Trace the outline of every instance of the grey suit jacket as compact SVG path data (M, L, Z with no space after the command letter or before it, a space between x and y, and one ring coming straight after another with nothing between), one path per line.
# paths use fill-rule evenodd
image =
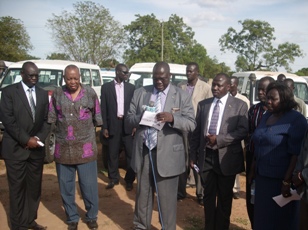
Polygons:
M36 115L35 121L33 124L32 114L28 100L21 83L17 83L3 88L0 109L1 120L5 128L2 145L2 155L4 159L21 160L25 160L31 155L32 158L44 158L44 148L39 148L28 150L24 148L31 136L38 136L43 143L50 130L50 126L47 122L48 108L48 92L37 86L35 87L36 93Z
M228 96L223 115L220 128L219 133L216 137L219 157L219 161L221 170L224 175L234 175L243 171L244 171L244 161L243 150L240 142L248 135L248 122L247 113L248 109L246 103L240 99ZM208 132L207 128L208 124L209 111L214 98L210 98L200 102L198 105L196 120L197 126L193 133L190 147L190 159L197 163L200 169L200 173L208 168L205 162L206 150L205 136Z
M174 120L173 124L166 123L162 130L158 131L157 150L157 159L153 160L157 162L157 170L160 176L165 177L169 177L179 175L185 171L185 153L182 132L185 131L193 131L195 127L194 110L188 94L181 89L170 84L170 88L165 103L164 112L172 112L172 108L179 108L179 110L173 113ZM144 134L147 128L146 126L138 126L144 110L141 106L148 105L155 86L148 86L135 90L127 116L127 121L137 129L134 140L132 163L132 167L135 172L138 172L141 168L143 160L143 152Z

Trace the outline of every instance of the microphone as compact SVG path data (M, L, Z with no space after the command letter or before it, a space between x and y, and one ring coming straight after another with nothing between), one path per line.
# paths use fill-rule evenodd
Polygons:
M150 106L142 105L142 109L145 111L155 112L154 102L152 100L151 102L150 100L149 105Z

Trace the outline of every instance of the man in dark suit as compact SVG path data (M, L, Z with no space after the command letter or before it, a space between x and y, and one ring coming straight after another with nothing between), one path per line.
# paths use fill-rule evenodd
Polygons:
M205 230L216 230L229 229L231 211L233 196L233 187L236 175L244 170L244 163L243 150L240 142L246 137L248 132L247 105L244 101L230 96L229 91L231 82L229 76L223 73L219 73L213 80L212 85L212 92L214 97L201 101L198 105L196 120L197 126L192 135L190 162L192 169L195 163L200 169L201 179L204 189Z
M163 229L176 230L177 192L179 175L183 173L186 169L185 162L185 152L183 140L183 132L191 132L195 127L194 111L190 97L186 92L179 88L170 84L170 66L165 62L157 62L153 69L153 85L143 87L136 90L132 99L127 116L127 120L132 126L137 127L133 148L132 167L137 174L137 189L134 220L135 229L151 229L151 222L154 196L154 192L157 192L162 218L160 219ZM164 122L161 130L154 132L154 128L151 129L147 126L139 125L145 106L149 106L153 107L152 102L155 106L156 120L160 122ZM157 183L157 191L155 187L155 180ZM151 150L152 162L150 159L150 152Z
M133 187L133 182L135 179L135 174L130 165L131 163L133 136L133 127L128 124L125 119L135 87L127 81L129 77L129 72L127 66L123 64L118 64L115 69L116 75L114 80L101 86L101 109L103 121L103 128L102 126L103 138L107 138L108 146L108 176L110 181L106 187L106 189L110 189L119 183L119 178L120 178L118 169L119 159L119 151L122 143L124 146L125 153L126 155L127 169L125 177L127 191L131 191Z
M44 149L40 144L47 136L51 126L47 124L48 104L48 93L36 85L39 75L39 71L36 65L31 62L25 62L22 67L21 73L22 81L18 83L11 85L3 89L0 107L1 119L5 128L2 147L2 155L5 161L9 186L10 204L10 217L11 229L34 229L38 230L47 228L36 223L37 211L40 203L42 174L44 161Z

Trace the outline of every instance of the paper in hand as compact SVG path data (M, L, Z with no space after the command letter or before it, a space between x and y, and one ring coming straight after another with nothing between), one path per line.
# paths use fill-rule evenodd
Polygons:
M297 192L296 190L291 189L291 192L292 196L288 197L283 197L281 194L277 196L273 197L273 200L281 207L285 206L287 204L291 201L296 200L300 200L301 198L301 197Z
M155 128L155 129L160 130L162 129L165 123L166 122L160 122L156 120L156 115L157 113L149 111L144 111L142 118L139 124Z

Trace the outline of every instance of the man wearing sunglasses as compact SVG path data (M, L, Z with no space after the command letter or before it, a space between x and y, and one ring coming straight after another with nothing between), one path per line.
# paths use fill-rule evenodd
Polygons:
M42 230L47 228L36 223L37 211L40 203L42 175L45 154L42 145L50 130L50 126L47 122L48 106L48 93L44 90L36 85L38 81L39 73L38 67L32 62L25 62L22 67L21 73L22 81L18 83L8 86L2 91L2 96L0 106L0 115L5 129L2 146L2 155L5 162L7 173L9 187L10 205L10 219L11 229L29 229Z
M116 75L114 80L101 86L101 108L103 121L102 132L103 138L107 140L108 146L108 174L109 182L105 189L112 189L115 185L119 184L120 177L118 168L119 162L119 154L120 148L123 144L126 155L127 169L126 174L124 179L126 183L126 190L131 191L133 187L133 182L135 179L135 174L130 165L132 153L133 133L133 127L128 124L125 120L125 117L129 108L130 102L134 92L135 86L127 82L130 74L126 65L122 64L118 64L115 69Z

